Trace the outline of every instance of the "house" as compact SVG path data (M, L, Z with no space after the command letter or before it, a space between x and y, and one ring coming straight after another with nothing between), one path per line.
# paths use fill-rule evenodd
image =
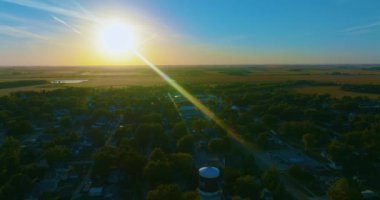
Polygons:
M94 197L100 197L103 193L103 187L94 187L90 189L89 192L89 196Z
M260 198L262 200L273 200L273 196L271 192L266 188L265 188L261 191Z
M69 171L68 178L72 180L74 179L78 179L80 176L81 175L77 172L71 171L70 173Z
M231 110L238 112L240 111L240 108L238 106L234 105L232 107L231 105Z
M363 102L365 103L360 103L359 106L359 108L364 109L379 109L380 107L380 105L376 103L372 102Z
M330 161L330 163L328 165L329 167L335 170L343 170L343 166L339 165L332 161Z
M44 179L42 180L36 185L35 192L40 195L46 192L51 192L51 193L56 191L58 187L59 181L58 179L53 178L51 179Z
M39 168L41 168L45 169L49 168L49 165L46 159L42 159L44 160L40 160L36 162L36 166Z
M378 195L374 192L371 190L365 190L361 192L361 194L363 198L363 199L370 200L378 200L380 199Z
M59 168L55 170L55 177L59 180L66 180L68 177L69 168L61 167L63 168Z
M195 143L195 147L197 151L206 151L208 146L208 142L204 140L199 140L201 141L198 141Z
M181 113L183 118L187 120L200 115L200 113L197 109L197 108L191 105L183 105L185 106L181 106L179 109Z
M92 182L89 178L88 180L86 180L83 187L83 191L87 192L88 191L89 191L92 184Z
M108 177L107 178L107 182L111 184L116 184L123 180L125 176L124 175L121 171L112 171Z

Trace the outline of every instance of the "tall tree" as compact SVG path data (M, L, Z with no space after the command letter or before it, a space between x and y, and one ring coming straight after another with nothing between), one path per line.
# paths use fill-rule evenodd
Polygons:
M235 195L239 195L241 197L253 199L257 199L259 195L259 188L255 181L254 177L250 175L245 175L238 178L237 179L235 183L234 190Z
M172 130L172 135L173 133L174 138L178 140L180 138L186 135L187 134L187 130L186 125L182 122L180 122L175 124Z
M224 152L225 148L225 146L223 140L219 138L213 138L215 139L211 139L208 144L208 150L213 153L220 153Z
M102 130L100 129L93 129L89 131L86 134L86 135L90 140L94 146L98 147L104 145L105 141L105 136Z
M274 166L272 166L262 174L262 180L264 187L265 187L273 191L277 188L276 187L280 184L279 178L279 174L277 170Z
M191 153L193 149L194 142L194 138L192 134L188 134L184 136L177 141L177 145L176 145L179 152Z
M328 192L328 196L330 200L357 200L361 199L361 196L359 191L358 190L349 180L345 179L339 179L329 187Z
M175 184L171 184L169 185L161 185L156 188L156 189L149 191L149 192L146 199L149 200L180 200L182 196L182 193L179 186Z
M17 173L20 167L20 162L21 144L18 140L12 137L6 137L4 141L0 148L0 183L6 181L12 176L16 173Z
M166 183L170 183L173 180L175 171L171 162L167 161L149 161L145 167L144 168L143 172L143 176L148 180L150 184L154 185Z

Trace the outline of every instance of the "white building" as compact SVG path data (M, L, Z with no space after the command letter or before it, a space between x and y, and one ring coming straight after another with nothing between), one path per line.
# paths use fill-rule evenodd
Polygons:
M201 200L223 200L222 191L220 188L220 171L217 167L203 167L199 169L199 186L198 190Z

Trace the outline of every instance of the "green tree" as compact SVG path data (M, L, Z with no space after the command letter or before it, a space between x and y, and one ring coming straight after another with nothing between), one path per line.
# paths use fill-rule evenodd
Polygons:
M258 145L263 148L267 147L269 144L268 134L265 132L263 132L259 134L256 140Z
M105 141L105 137L103 131L100 129L92 129L86 133L86 135L90 140L94 146L99 147L103 145L104 145Z
M233 195L232 200L250 200L250 198L243 198L239 196L234 196Z
M115 137L117 141L120 141L127 136L127 135L132 133L133 131L133 127L130 125L126 125L122 127L117 129L115 133Z
M180 122L175 124L172 130L172 133L175 139L177 140L182 137L186 135L187 134L187 130L186 125L182 122Z
M346 179L339 179L329 187L328 192L328 196L330 200L357 200L361 199L360 194L360 193L356 187Z
M261 132L265 132L266 130L266 129L265 125L261 122L251 122L253 123L249 123L248 126L248 130L252 133L256 133L256 134Z
M33 180L39 180L44 177L43 176L45 171L45 169L41 167L39 167L35 164L28 164L30 165L23 166L21 172L29 177Z
M302 175L302 170L299 165L290 165L287 170L288 174L296 178L300 178Z
M146 200L180 200L182 196L182 193L179 186L175 184L171 184L169 185L161 185L159 186L155 189L148 192Z
M215 139L211 139L208 144L208 150L213 153L220 153L224 152L225 148L225 146L223 140L219 138L213 138Z
M109 147L102 147L95 151L94 156L93 154L94 166L94 171L96 174L103 175L107 175L109 172L111 168L115 167L115 162L118 161L117 158L117 153L116 149Z
M289 200L293 200L294 198L290 195L282 184L278 184L276 188L274 189L273 194L274 199Z
M142 116L141 121L143 123L160 123L162 122L162 118L161 114L157 113L152 113Z
M308 172L309 171L304 170L298 165L290 165L287 170L287 173L293 177L299 180L304 181L312 182L315 181L313 175Z
M17 173L20 167L20 162L21 144L18 140L12 137L6 137L3 143L0 148L0 184L6 181L12 176L16 173Z
M10 136L17 136L21 135L30 134L32 131L33 133L33 128L30 122L29 121L21 120L19 121L12 121L8 122L6 126L7 128L7 134Z
M2 110L0 112L0 125L5 125L5 122L9 121L10 117L10 115L8 111Z
M153 149L153 150L150 155L149 158L150 161L168 161L168 158L164 151L163 152L161 148L157 148Z
M23 174L17 174L11 178L11 180L4 185L0 187L0 199L24 199L26 194L29 192L32 187L32 180L27 176Z
M182 198L181 200L201 200L199 195L198 192L193 191L190 191L183 193Z
M177 141L177 150L180 152L191 153L193 149L194 142L194 138L192 134L188 134L184 136Z
M131 149L129 150L124 152L124 151L120 153L120 158L116 162L120 164L121 169L124 169L129 176L140 177L142 176L142 172L146 162L144 157L139 153L135 150Z
M65 116L61 118L60 123L63 128L69 128L72 124L73 122L71 117L69 116Z
M272 166L262 174L262 180L263 186L271 190L272 191L274 191L279 184L279 174L277 170L274 166Z
M255 179L253 176L249 175L243 175L245 176L241 176L238 178L236 180L234 188L234 194L241 196L239 197L254 199L258 198L259 194L259 188L255 181Z
M139 144L143 146L143 148L147 147L149 145L162 139L164 133L164 129L161 124L157 123L144 123L137 127L136 134L136 139Z
M348 144L338 141L334 140L329 144L328 149L329 156L336 162L338 162L342 164L346 164L351 162L352 154L352 149Z
M307 133L303 135L302 140L304 144L304 149L307 151L311 150L311 147L312 149L315 143L315 139L314 135L310 133Z
M166 183L170 183L173 179L175 170L173 168L173 164L168 161L149 161L145 167L144 166L143 175L150 184L154 185Z
M267 127L270 127L268 128L274 127L279 120L278 117L274 116L276 115L268 114L264 114L261 119Z
M44 151L44 156L48 162L48 163L53 165L54 164L61 163L59 162L64 162L68 159L69 155L69 151L66 147L62 146L55 145L55 146L49 148Z
M170 156L173 163L173 167L174 167L178 170L177 173L178 174L185 180L191 183L192 181L196 181L194 179L194 177L196 177L194 173L195 171L193 167L193 158L191 154L185 153L175 153Z
M279 133L286 136L294 138L301 139L304 134L307 133L315 134L320 133L322 134L320 130L318 128L313 122L307 121L291 121L289 122L284 122L280 125L279 129Z
M50 128L46 128L44 131L44 134L53 136L59 133L58 132L59 130L57 128L49 127Z
M192 126L193 130L194 130L199 133L200 132L204 130L206 128L207 124L205 120L204 119L196 118L198 119L194 119L192 122Z

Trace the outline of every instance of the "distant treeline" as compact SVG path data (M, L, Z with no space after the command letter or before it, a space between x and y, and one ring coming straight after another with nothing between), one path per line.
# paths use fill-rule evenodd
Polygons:
M296 87L303 86L336 86L337 84L338 83L330 82L322 82L311 80L297 80L293 81L289 81L285 82L286 85L293 86L298 86Z
M19 80L21 81L16 81L0 82L0 89L11 88L23 87L28 86L40 85L49 83L48 81L44 80Z
M229 68L225 69L218 69L218 72L224 74L234 76L246 76L251 74L253 72L248 68L235 68L237 69L232 68Z
M380 85L377 85L370 84L366 85L342 85L341 88L342 90L356 92L363 93L367 93L380 94Z
M362 70L375 71L380 71L380 66L374 66L376 67L362 68Z

